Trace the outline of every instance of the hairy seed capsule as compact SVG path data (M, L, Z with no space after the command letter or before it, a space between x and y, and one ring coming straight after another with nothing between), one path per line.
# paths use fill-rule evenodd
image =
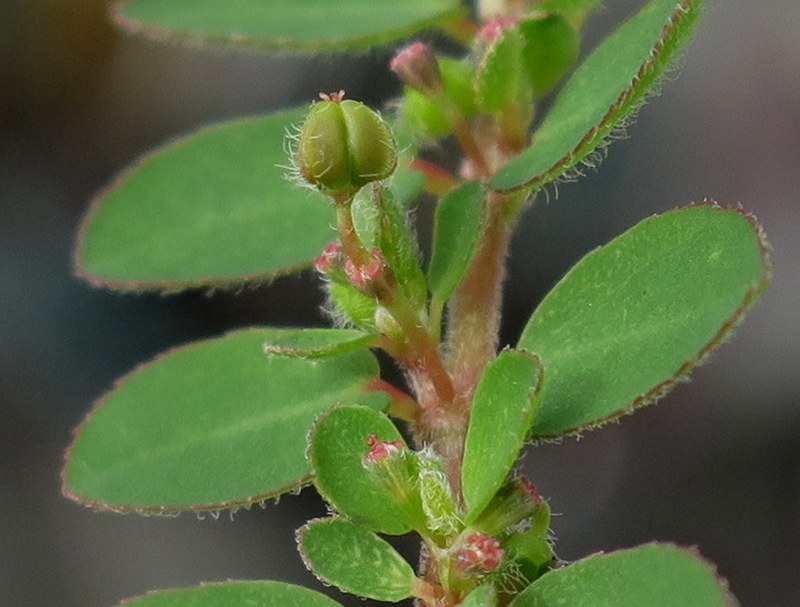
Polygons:
M368 183L386 178L393 172L396 164L396 144L389 128L378 114L362 103L351 100L342 100L342 93L327 96L312 106L300 133L295 161L302 177L338 202L347 202L362 187Z

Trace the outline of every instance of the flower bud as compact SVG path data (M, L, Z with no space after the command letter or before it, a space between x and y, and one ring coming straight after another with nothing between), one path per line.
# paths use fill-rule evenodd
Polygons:
M401 441L394 441L382 442L376 434L371 434L367 440L367 445L371 448L364 459L365 465L370 466L402 453L406 449L406 445Z
M363 464L371 479L379 486L388 491L406 515L407 520L411 527L418 530L423 528L424 517L417 488L417 472L416 459L412 451L401 441L381 441L377 434L371 434L367 440L368 451L363 460Z
M402 441L383 441L375 434L371 434L367 440L367 445L370 449L363 459L363 465L375 482L389 491L396 499L400 503L408 502L411 495L416 493L415 488L416 470L411 452Z
M329 274L339 266L342 265L344 257L341 245L335 241L331 241L324 247L323 251L316 259L314 265L314 269L319 273L325 276Z
M362 103L351 100L342 100L343 92L337 94L323 95L321 100L312 106L300 132L294 161L302 178L333 198L337 202L349 202L357 191L368 183L386 178L393 172L396 164L396 144L389 128L379 115Z
M373 283L386 275L386 261L382 253L379 249L373 249L367 262L359 266L349 258L346 261L344 266L347 277L354 286L363 288L367 288Z
M390 68L407 85L429 96L438 96L443 90L443 83L437 59L430 47L423 43L418 41L403 49L394 57L390 64Z
M457 569L463 574L476 575L491 573L499 567L504 557L505 553L497 539L484 533L473 533L464 539L458 549L455 560Z

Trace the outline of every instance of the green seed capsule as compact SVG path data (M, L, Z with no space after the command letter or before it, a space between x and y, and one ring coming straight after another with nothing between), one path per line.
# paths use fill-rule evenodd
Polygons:
M396 164L396 144L389 128L376 112L360 102L341 99L341 93L325 97L311 108L300 133L295 161L303 178L339 202L349 201L358 190L368 183L386 178L393 172Z

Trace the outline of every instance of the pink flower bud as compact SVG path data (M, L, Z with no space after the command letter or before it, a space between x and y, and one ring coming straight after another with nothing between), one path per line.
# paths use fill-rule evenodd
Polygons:
M491 573L498 568L504 557L504 551L500 546L500 542L492 536L482 533L475 533L466 537L456 556L456 566L462 573L471 574L480 574Z
M435 96L443 91L443 83L437 59L434 53L425 43L417 41L400 51L393 59L390 64L390 68L407 85L429 96Z
M364 463L368 465L374 464L383 460L406 449L406 445L401 441L392 441L386 442L380 441L379 437L375 434L371 434L367 440L367 445L371 448L364 459Z
M380 278L384 276L386 264L385 258L379 249L374 249L371 253L371 259L365 264L358 266L351 259L347 259L345 263L345 271L349 280L356 286L364 287L368 286Z
M491 42L502 35L505 30L516 25L518 21L517 19L509 17L496 17L481 27L477 33L477 37L487 42Z
M314 267L317 272L324 275L328 273L342 257L342 249L340 244L335 241L330 241L325 247L322 252L315 261Z

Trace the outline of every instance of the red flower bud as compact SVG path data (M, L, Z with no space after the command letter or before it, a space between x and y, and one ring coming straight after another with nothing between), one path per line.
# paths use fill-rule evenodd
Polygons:
M480 574L491 573L498 568L504 557L504 551L500 546L500 542L492 536L482 533L475 533L466 537L456 555L456 566L462 573L471 574Z
M364 464L371 465L380 462L393 455L402 452L407 446L401 441L396 441L382 442L376 434L371 434L367 440L367 444L371 449L364 458Z

